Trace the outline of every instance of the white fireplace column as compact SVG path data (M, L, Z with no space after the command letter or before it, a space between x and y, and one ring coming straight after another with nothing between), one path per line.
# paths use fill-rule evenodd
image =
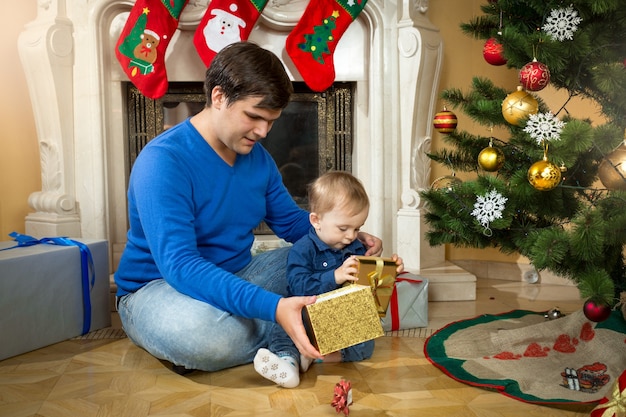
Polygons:
M74 167L73 82L74 47L72 22L65 15L64 5L56 2L45 3L40 1L37 19L28 25L18 40L18 47L28 83L38 136L40 153L42 190L31 194L27 203L36 211L26 217L26 233L40 237L64 235L69 236L80 236L80 220L75 197L74 178L75 174Z
M427 5L426 1L413 5L406 0L399 11L398 28L399 70L400 97L399 126L400 144L399 161L401 168L401 206L397 214L397 236L398 252L404 255L406 268L410 270L417 270L444 263L445 259L444 247L431 247L425 239L424 203L419 194L420 190L427 189L430 183L430 160L426 154L430 151L433 126L432 122L437 102L439 79L443 58L443 42L438 31L425 16Z

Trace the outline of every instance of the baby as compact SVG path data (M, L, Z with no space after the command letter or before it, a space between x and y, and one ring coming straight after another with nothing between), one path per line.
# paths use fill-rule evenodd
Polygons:
M289 295L318 295L341 287L344 283L357 281L357 261L354 256L365 254L366 248L358 238L359 231L366 221L369 211L369 199L361 182L348 172L334 171L322 175L309 187L309 203L311 228L308 234L294 244L288 256L287 276ZM290 388L298 386L300 381L299 372L306 372L313 360L300 355L296 347L280 326L276 325L271 336L269 349L260 348L254 359L255 370L262 376L283 387ZM374 348L374 339L329 354L324 357L324 362L348 362L365 360L372 356ZM402 272L404 266L401 258L395 254L391 256L396 262L398 272Z

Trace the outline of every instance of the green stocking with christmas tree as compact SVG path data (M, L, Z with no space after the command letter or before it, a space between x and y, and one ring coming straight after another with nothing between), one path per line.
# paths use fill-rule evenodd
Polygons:
M319 0L317 1L310 1L301 19L286 40L286 50L306 83L312 90L320 92L329 88L335 80L335 75L333 54L339 41L348 27L356 18L364 8L368 0Z
M165 65L165 51L177 27L180 15L189 0L138 0L133 7L115 49L116 56L128 78L140 91L145 96L154 99L160 98L167 92L168 83Z

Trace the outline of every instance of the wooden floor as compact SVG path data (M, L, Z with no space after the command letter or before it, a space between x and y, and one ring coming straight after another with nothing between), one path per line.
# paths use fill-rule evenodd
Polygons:
M429 327L397 336L387 336L377 339L375 353L371 360L359 363L329 364L314 364L302 378L300 386L294 389L278 388L255 373L252 366L248 365L213 373L194 372L183 377L171 371L169 364L159 361L135 346L115 326L103 339L87 338L70 340L0 362L0 417L46 416L96 417L191 416L195 417L286 416L337 416L335 409L330 406L334 386L342 377L352 382L354 403L350 408L350 415L358 417L384 416L509 417L588 417L592 405L558 408L527 404L494 392L468 386L453 380L429 363L423 353L425 338L435 330L448 323L486 313L500 313L516 309L544 311L557 307L565 314L582 308L576 289L566 287L480 279L478 285L477 300L460 302L430 302L429 307Z

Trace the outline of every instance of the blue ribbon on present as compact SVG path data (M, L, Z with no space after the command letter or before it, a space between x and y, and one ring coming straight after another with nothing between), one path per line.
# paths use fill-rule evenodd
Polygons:
M1 249L0 250L6 250L21 247L31 246L39 244L52 244L62 246L76 246L79 248L81 257L81 271L83 310L83 326L82 335L89 332L91 324L91 305L90 294L95 282L95 272L92 255L88 246L81 242L64 237L47 237L40 239L14 232L9 234L18 244L12 247Z

